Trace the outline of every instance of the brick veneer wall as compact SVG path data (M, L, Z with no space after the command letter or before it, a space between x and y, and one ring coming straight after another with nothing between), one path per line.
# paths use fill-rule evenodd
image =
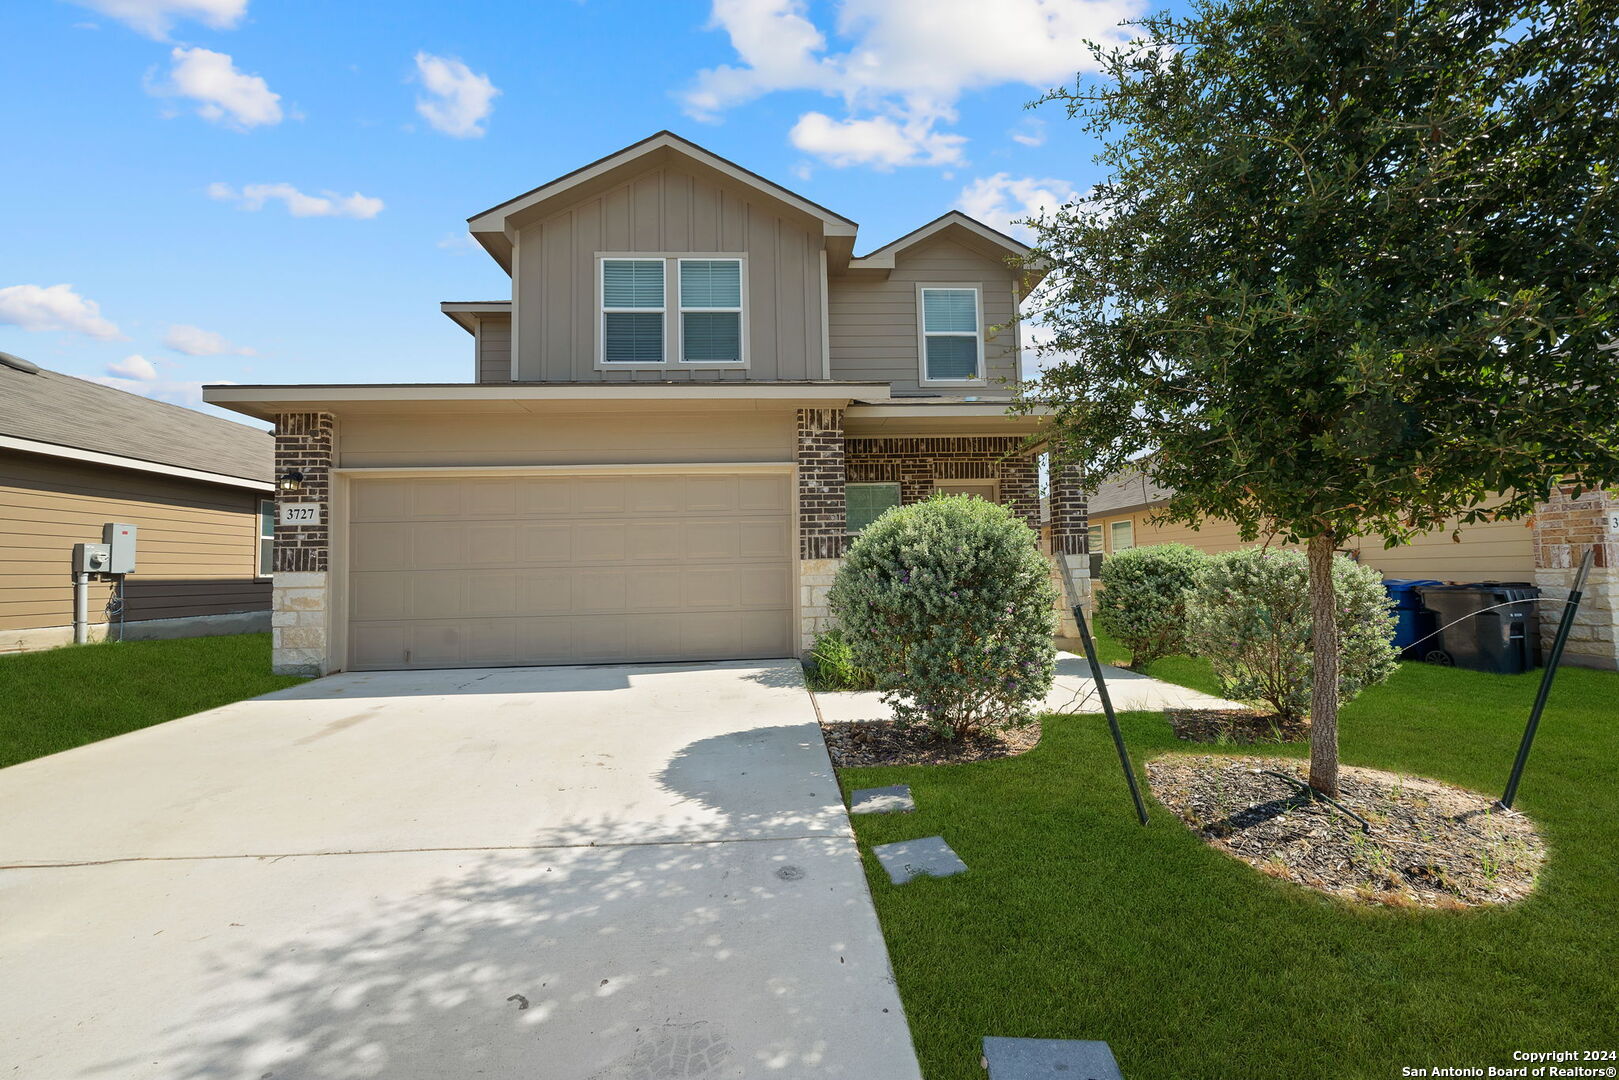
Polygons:
M938 481L985 479L1000 481L1000 501L1037 531L1040 526L1037 456L1027 450L1022 438L1016 436L856 438L846 441L846 468L848 483L899 483L902 503L909 504L929 497Z
M797 410L797 447L800 557L805 560L836 559L843 554L846 538L844 410L828 408L805 408Z
M1088 546L1088 514L1087 497L1081 484L1082 472L1078 465L1053 466L1050 481L1050 502L1052 553L1079 556L1086 555Z
M278 416L275 434L275 475L278 479L291 469L303 473L302 490L292 493L276 492L277 503L322 503L321 522L315 525L275 525L274 572L325 572L328 568L330 525L330 475L334 440L335 418L331 413L285 413Z
M1575 500L1567 488L1536 509L1533 526L1536 583L1545 597L1562 600L1570 593L1579 564L1588 549L1594 549L1593 568L1566 647L1565 663L1619 670L1619 492L1588 491ZM1561 616L1561 605L1546 604L1539 620L1544 645L1549 646Z

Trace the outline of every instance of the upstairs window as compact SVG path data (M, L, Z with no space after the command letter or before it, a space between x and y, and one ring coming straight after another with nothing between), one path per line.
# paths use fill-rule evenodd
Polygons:
M983 378L979 291L976 287L925 287L920 289L922 344L922 380L927 383L976 382Z
M602 259L602 360L604 364L661 364L665 362L664 334L665 316L665 264L663 259Z
M743 363L742 291L742 267L739 259L679 259L680 361L687 363Z

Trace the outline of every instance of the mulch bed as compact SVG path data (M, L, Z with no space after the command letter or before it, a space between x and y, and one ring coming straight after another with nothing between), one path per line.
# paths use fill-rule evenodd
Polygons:
M1246 709L1166 709L1165 713L1177 738L1187 741L1220 744L1278 743L1307 741L1309 728L1308 720L1286 720L1275 714Z
M1041 729L1038 719L1020 728L973 735L954 741L939 740L930 729L921 726L901 727L891 720L880 721L822 722L821 728L834 768L871 766L962 763L1015 756L1033 748L1039 741Z
M1546 850L1533 824L1521 814L1494 811L1492 797L1426 779L1355 767L1341 768L1341 802L1371 822L1370 834L1344 813L1301 792L1298 787L1262 770L1270 770L1306 781L1307 767L1294 759L1170 754L1147 763L1152 792L1208 843L1264 872L1352 901L1410 907L1456 908L1513 902L1530 894Z

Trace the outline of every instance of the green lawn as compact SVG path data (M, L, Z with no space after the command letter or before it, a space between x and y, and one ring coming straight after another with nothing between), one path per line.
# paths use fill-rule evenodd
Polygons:
M1039 747L1020 758L971 765L856 769L843 773L845 789L908 782L919 804L915 814L858 818L856 828L905 1005L928 1080L982 1080L977 1043L983 1035L1108 1039L1129 1080L1396 1078L1402 1066L1509 1066L1517 1049L1612 1049L1619 1041L1619 795L1613 770L1619 755L1619 675L1567 668L1559 676L1517 803L1540 824L1552 852L1535 897L1511 909L1447 913L1357 908L1269 878L1207 847L1154 801L1148 827L1137 826L1101 717L1051 717ZM1495 794L1503 785L1540 674L1506 677L1412 664L1344 709L1341 734L1345 762L1420 773ZM942 833L971 869L967 875L892 887L868 851L872 844ZM1120 718L1136 762L1179 748L1161 714L1131 713ZM1152 674L1213 690L1206 667L1185 657L1154 664ZM1103 657L1120 660L1116 647L1103 643Z
M160 641L105 642L0 658L0 768L303 682L302 678L270 675L270 633Z

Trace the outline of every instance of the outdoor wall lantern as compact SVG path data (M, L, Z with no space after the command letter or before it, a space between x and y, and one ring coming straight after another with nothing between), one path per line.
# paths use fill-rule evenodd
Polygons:
M295 470L289 470L280 477L278 484L279 490L284 493L295 493L301 491L304 477L301 471Z

